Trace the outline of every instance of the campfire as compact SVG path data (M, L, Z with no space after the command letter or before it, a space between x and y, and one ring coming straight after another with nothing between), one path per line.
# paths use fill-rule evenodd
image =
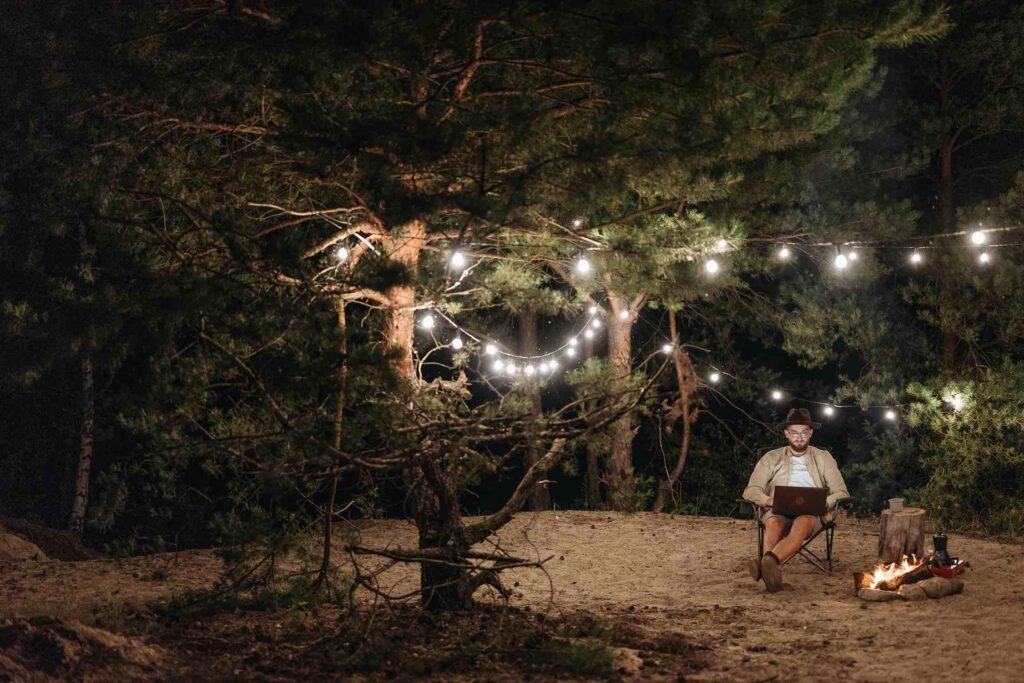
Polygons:
M861 599L872 601L884 601L897 599L916 600L941 597L959 593L963 590L963 580L936 576L926 560L904 555L900 561L887 564L879 564L870 572L854 572L854 590Z

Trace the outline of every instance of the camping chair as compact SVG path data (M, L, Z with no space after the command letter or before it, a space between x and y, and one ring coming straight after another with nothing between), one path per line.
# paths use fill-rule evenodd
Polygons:
M839 509L844 508L849 510L854 497L845 497L838 500L828 519L822 521L822 526L803 543L795 555L784 561L783 565L798 555L802 557L822 572L832 574L832 558L834 535ZM744 499L740 499L741 509L744 505L750 507L758 528L758 560L762 559L764 552L764 543L765 527L761 519L764 509ZM826 549L825 558L821 558L808 547L821 533L825 533Z

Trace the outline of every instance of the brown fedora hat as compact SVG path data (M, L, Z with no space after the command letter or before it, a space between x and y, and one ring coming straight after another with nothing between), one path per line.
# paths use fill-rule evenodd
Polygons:
M811 421L809 410L802 408L796 408L790 410L784 422L780 423L779 427L784 430L787 426L798 426L796 425L808 426L814 429L820 428L821 423Z

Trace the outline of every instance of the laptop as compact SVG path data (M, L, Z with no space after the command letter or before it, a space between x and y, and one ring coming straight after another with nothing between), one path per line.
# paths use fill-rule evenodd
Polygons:
M776 486L773 491L773 502L772 511L777 514L788 516L810 515L821 516L827 513L827 488L806 487Z

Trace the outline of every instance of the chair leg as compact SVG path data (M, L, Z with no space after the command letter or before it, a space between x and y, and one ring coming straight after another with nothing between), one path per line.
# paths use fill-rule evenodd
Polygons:
M834 527L830 527L826 533L827 558L829 569L829 573L831 573L833 569L832 560L833 543L834 533Z
M764 554L764 537L765 531L764 527L760 524L758 524L758 561L762 558Z

